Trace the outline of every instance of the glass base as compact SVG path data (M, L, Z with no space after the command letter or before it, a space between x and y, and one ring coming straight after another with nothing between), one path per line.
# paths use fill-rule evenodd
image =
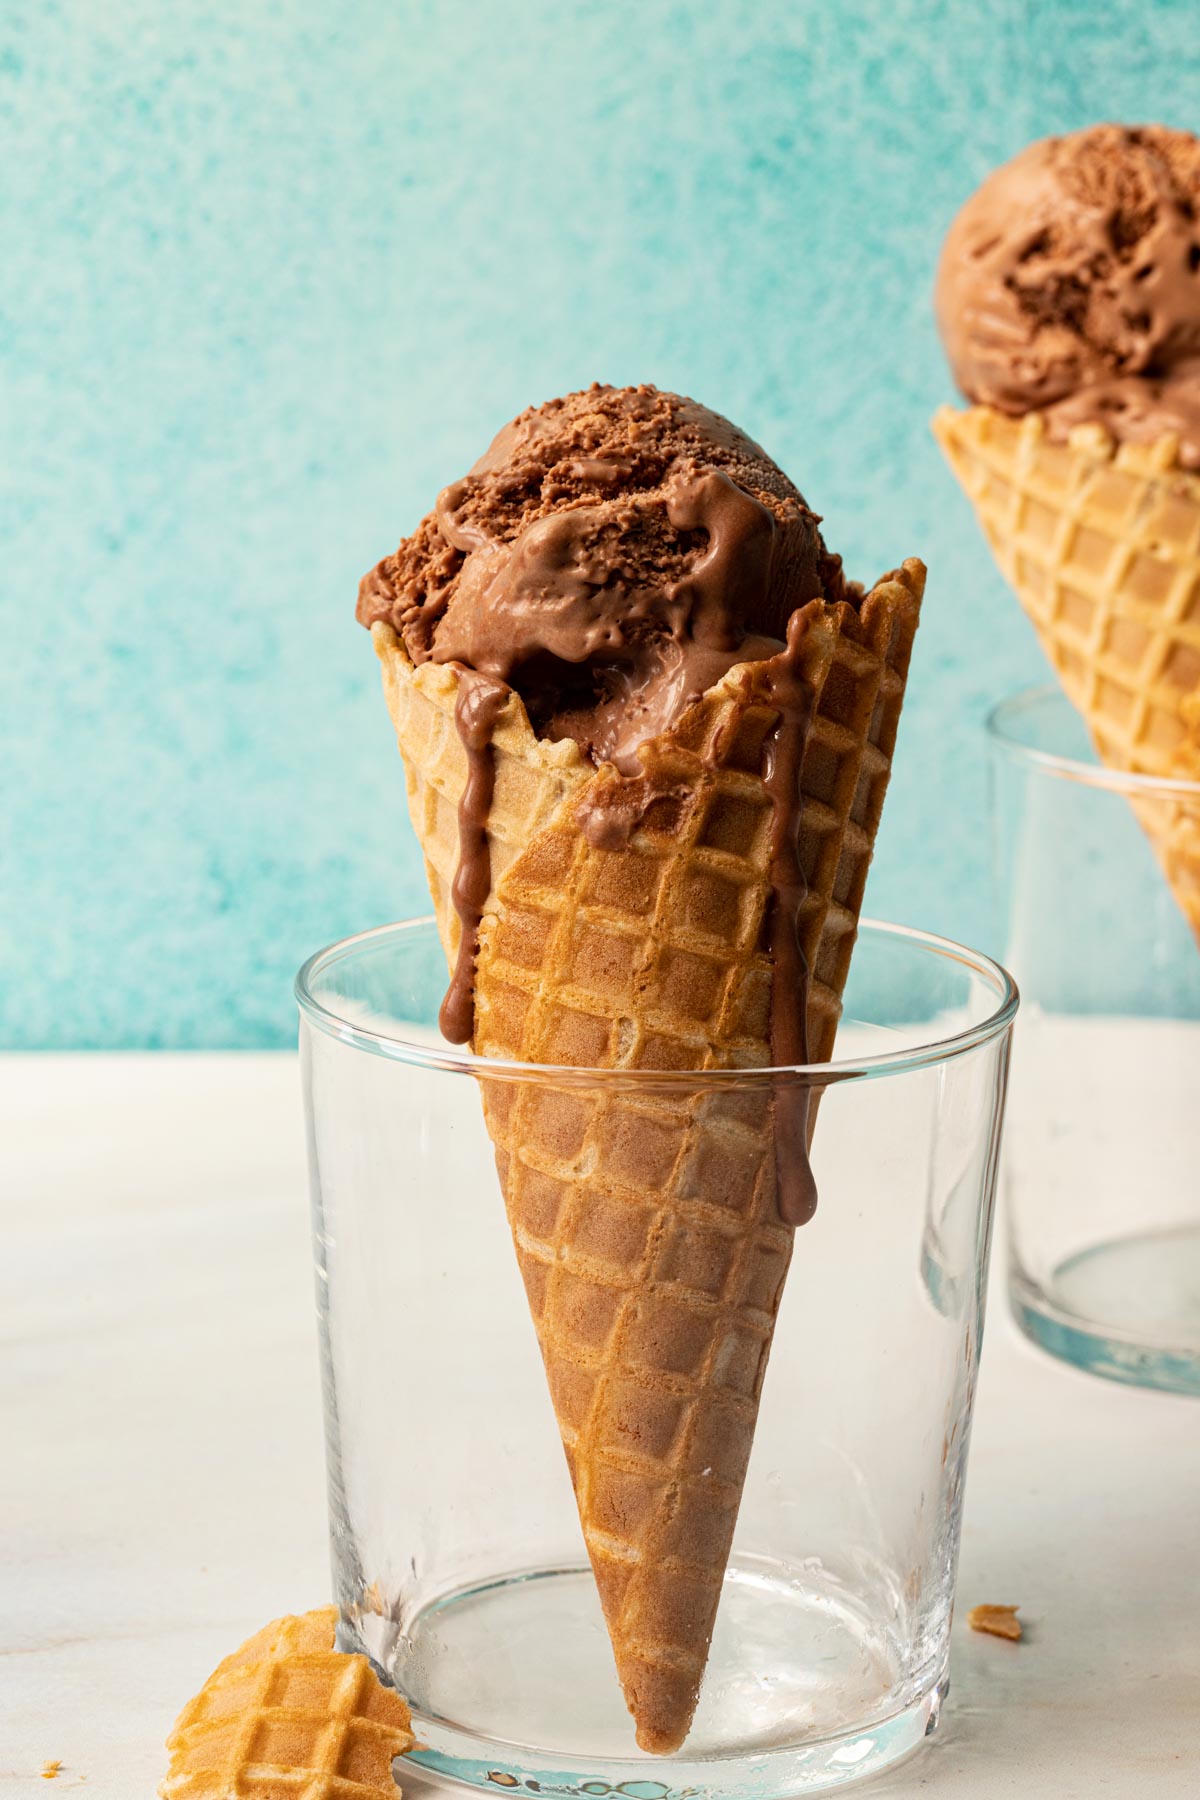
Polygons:
M1180 1393L1200 1394L1200 1228L1200 1224L1110 1240L1074 1254L1056 1267L1044 1289L1017 1268L1010 1275L1010 1299L1018 1325L1033 1342L1074 1366L1119 1382Z
M621 1795L626 1800L770 1800L823 1791L877 1772L910 1752L935 1728L945 1690L944 1669L902 1683L891 1644L861 1604L815 1560L795 1570L744 1556L731 1562L696 1720L683 1751L665 1760L639 1752L619 1688L592 1574L586 1566L526 1571L449 1594L419 1613L388 1659L391 1677L410 1703L420 1748L407 1759L441 1776L485 1789L588 1796Z

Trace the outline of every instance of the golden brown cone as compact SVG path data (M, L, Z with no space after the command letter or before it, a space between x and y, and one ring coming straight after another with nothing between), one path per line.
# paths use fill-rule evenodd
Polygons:
M162 1800L226 1800L235 1795L250 1800L371 1800L375 1795L398 1796L391 1762L413 1745L409 1710L398 1694L382 1685L364 1656L339 1653L333 1645L338 1613L333 1607L273 1621L222 1662L180 1714L167 1740L171 1768L157 1790Z
M1200 478L1178 467L1176 441L1118 446L1097 426L1078 426L1066 443L1052 443L1038 414L1014 420L984 405L962 410L942 407L933 420L934 433L975 510L998 563L1032 622L1068 697L1082 714L1101 760L1112 768L1165 780L1200 781ZM1183 912L1200 939L1200 796L1139 797L1133 804Z
M685 1739L698 1697L743 1484L792 1236L777 1215L770 1101L744 1089L700 1102L685 1080L656 1091L573 1085L483 1080L485 1115L621 1684L643 1749L667 1754ZM476 1051L489 1056L572 1067L680 1071L769 1065L771 961L763 949L771 809L760 768L777 715L757 690L761 672L749 665L734 671L641 756L660 798L625 848L605 851L588 843L576 816L581 798L615 778L586 764L573 745L539 743L514 697L497 733L492 894L482 923L476 981ZM800 930L812 977L808 1026L814 1061L829 1058L890 764L925 574L915 560L879 584L859 610L812 602L802 658L817 703L802 770L801 854L809 885ZM414 668L387 626L374 632L447 954L458 945L448 894L457 857L455 807L466 773L453 722L456 678L450 669Z

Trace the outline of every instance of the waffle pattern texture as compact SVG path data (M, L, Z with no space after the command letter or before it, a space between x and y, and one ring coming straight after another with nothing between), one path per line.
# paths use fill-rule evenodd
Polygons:
M334 1649L337 1609L329 1608L273 1621L222 1662L180 1714L167 1741L171 1768L158 1789L161 1800L346 1800L398 1795L391 1762L413 1745L409 1710L401 1698L380 1683L365 1656L344 1654Z
M1032 622L1067 695L1086 721L1098 754L1109 767L1162 779L1200 780L1200 478L1179 468L1172 438L1154 445L1116 444L1098 427L1078 427L1066 443L1050 442L1036 413L1017 420L978 405L963 411L943 407L934 418L934 431L955 474L971 500L999 565ZM1200 934L1200 800L1151 797L1134 805L1186 915Z
M495 819L504 847L479 936L475 1048L480 1054L572 1068L640 1071L638 1079L598 1086L572 1077L481 1081L505 1202L620 1678L642 1748L666 1754L684 1741L697 1701L752 1443L765 1368L793 1239L776 1206L771 1092L762 1082L698 1092L688 1072L769 1066L772 962L765 948L772 806L762 776L765 747L777 722L754 664L736 669L640 755L656 798L625 848L593 846L576 814L616 776L581 763L564 772L518 714L497 746L497 803L507 760L516 755L544 792L521 815L545 820L513 857L518 822ZM870 858L884 799L925 577L915 560L879 584L859 608L810 602L802 669L816 706L802 761L801 858L808 884L800 931L811 976L809 1027L813 1060L830 1056ZM454 809L431 801L416 751L440 735L421 710L436 706L453 725L453 691L408 665L399 644L378 642L392 688L408 685L409 703L394 713L418 833L433 820L449 831ZM421 837L444 909L458 846ZM507 789L523 794L525 780L508 771Z

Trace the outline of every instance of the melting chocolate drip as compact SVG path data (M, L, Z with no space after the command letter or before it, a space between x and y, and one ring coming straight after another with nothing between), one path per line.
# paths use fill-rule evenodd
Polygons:
M776 550L776 524L770 511L720 471L704 470L678 475L667 492L667 514L672 525L679 531L703 531L707 539L707 548L688 573L668 590L672 605L685 607L691 639L709 649L736 651L754 628L751 623L765 612L770 620L771 566Z
M808 1010L810 974L800 939L800 913L808 888L800 858L801 770L816 698L800 672L799 655L807 621L798 611L790 621L786 648L758 665L749 690L778 710L779 720L765 748L764 784L772 805L769 875L772 890L768 926L772 973L770 1024L771 1062L780 1068L809 1062ZM782 1221L792 1226L804 1225L814 1214L818 1197L809 1157L811 1090L794 1082L780 1082L774 1092L777 1204ZM586 839L597 848L613 851L626 849L655 801L684 792L679 784L645 773L635 777L613 772L610 779L593 782L576 808L575 817Z
M452 887L452 898L462 929L454 971L439 1013L440 1030L449 1042L466 1043L472 1039L474 1024L474 986L479 924L490 887L491 873L487 826L494 786L493 731L511 691L505 684L461 667L454 721L467 756L468 774L458 808L459 859Z
M595 848L608 851L618 851L626 849L653 806L661 800L682 800L688 792L685 784L648 775L628 776L618 774L606 782L594 783L586 790L575 811L575 818L585 838Z
M768 694L781 717L767 746L764 782L772 803L770 871L772 894L769 935L772 966L770 1033L772 1062L777 1068L809 1062L808 1020L809 970L800 941L799 918L807 887L799 852L801 766L813 716L814 695L798 671L797 660L806 620L797 612L789 625L787 648L767 665ZM777 1198L781 1220L795 1227L807 1223L816 1209L817 1193L809 1159L810 1089L785 1081L774 1090Z
M625 775L639 775L638 746L672 728L687 707L738 662L764 659L778 652L791 610L821 591L815 516L803 512L782 536L771 510L720 470L701 468L689 460L658 488L570 506L533 519L510 541L495 540L469 514L471 477L450 486L437 499L436 522L440 537L466 561L429 642L405 623L405 640L414 659L460 664L511 685L522 695L539 736L574 737L597 766L610 761ZM609 458L576 459L569 467L596 482L618 483L623 465ZM363 591L366 616L376 616L379 603L373 589Z

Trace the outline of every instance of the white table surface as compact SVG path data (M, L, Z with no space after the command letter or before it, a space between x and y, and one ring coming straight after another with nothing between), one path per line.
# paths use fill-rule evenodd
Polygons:
M176 1712L222 1656L266 1620L328 1599L323 1470L298 1077L292 1056L163 1055L0 1058L0 1339L0 1796L56 1793L38 1775L46 1759L61 1758L60 1788L84 1787L91 1800L149 1797L166 1765L161 1742ZM1193 1401L1124 1389L1063 1368L1024 1345L996 1296L988 1325L967 1500L950 1700L939 1735L910 1762L854 1794L963 1800L1184 1797L1200 1795L1200 1407ZM976 1601L1020 1603L1028 1635L1018 1646L969 1633L961 1619ZM414 1772L405 1791L429 1795L434 1785Z

